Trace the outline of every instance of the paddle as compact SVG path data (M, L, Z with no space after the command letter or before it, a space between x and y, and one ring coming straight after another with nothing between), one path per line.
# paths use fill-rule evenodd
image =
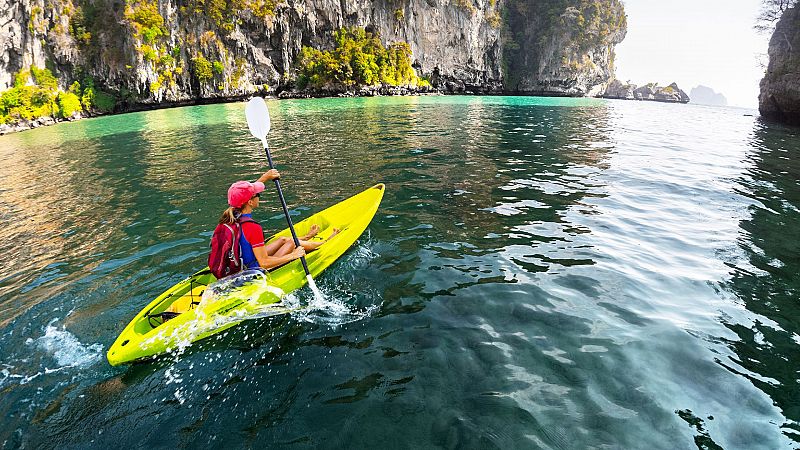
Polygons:
M269 165L270 169L275 169L267 141L267 135L271 127L269 112L266 104L262 97L254 97L247 104L245 110L246 118L251 134L258 139L262 141ZM295 231L282 191L279 178L274 180L284 213L296 247L300 247L300 242ZM309 271L305 257L301 257L301 261L310 287L317 298L322 299L321 294Z

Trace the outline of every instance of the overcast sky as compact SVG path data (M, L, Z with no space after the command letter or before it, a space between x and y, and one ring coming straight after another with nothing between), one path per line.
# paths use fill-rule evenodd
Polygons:
M767 47L770 36L757 33L753 28L761 0L674 0L670 2L657 2L650 0L624 0L628 21L628 31L625 40L617 46L616 71L618 79L640 85L653 81L663 86L674 81L688 94L693 87L702 84L726 95L729 105L751 107L757 107L758 87L765 70L759 63L766 64Z

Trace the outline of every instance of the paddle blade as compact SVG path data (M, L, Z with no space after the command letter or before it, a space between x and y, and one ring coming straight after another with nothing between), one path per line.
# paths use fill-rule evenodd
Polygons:
M253 97L247 104L245 110L246 118L251 134L260 140L265 141L271 127L269 112L266 104L263 98L259 97Z

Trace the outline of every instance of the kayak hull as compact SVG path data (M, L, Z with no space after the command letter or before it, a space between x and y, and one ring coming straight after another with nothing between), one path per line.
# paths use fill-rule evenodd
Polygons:
M217 298L202 300L204 292L209 285L218 281L207 267L175 285L157 297L133 318L109 349L107 356L109 363L114 366L149 358L168 351L183 347L228 329L244 320L256 310L262 313L267 306L271 313L278 314L289 312L281 303L283 296L305 285L307 281L301 262L297 259L265 274L258 273L257 280L237 286L228 294ZM384 184L377 184L294 225L297 234L303 236L316 223L321 229L316 239L326 239L336 227L341 231L323 245L306 255L307 265L312 276L316 277L334 262L354 244L365 230L374 216L382 199L385 188ZM175 317L165 321L158 315L175 308L179 304L189 305L187 309ZM292 237L288 228L268 238L267 242L282 237Z

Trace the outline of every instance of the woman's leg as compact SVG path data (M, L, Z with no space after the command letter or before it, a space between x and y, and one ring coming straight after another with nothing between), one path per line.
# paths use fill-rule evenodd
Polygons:
M294 242L291 238L281 237L266 245L265 249L269 256L283 256L292 252L295 248ZM322 241L314 241L300 240L300 243L307 252L318 248L334 236L339 233L340 229L334 228L332 234L326 239Z
M291 239L285 237L281 237L276 239L265 246L265 250L269 256L276 256L275 253L277 252L284 246L288 243L291 243Z
M322 241L310 241L300 240L300 243L307 252L314 250L318 248L325 243L334 236L339 233L340 230L338 228L334 228L332 234L326 239Z
M295 248L294 242L291 239L285 238L283 245L277 249L275 253L270 255L271 256L280 257L288 254L292 252Z

